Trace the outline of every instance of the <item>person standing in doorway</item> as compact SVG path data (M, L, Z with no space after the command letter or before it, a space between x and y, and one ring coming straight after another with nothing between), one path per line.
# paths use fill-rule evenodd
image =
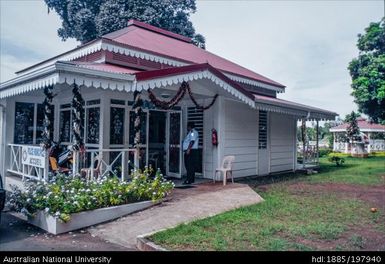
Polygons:
M199 141L199 137L198 132L195 128L194 129L195 125L193 122L188 122L187 129L188 133L183 141L184 162L187 173L187 178L184 182L184 184L189 184L194 183L195 179L195 173L197 165L198 147Z

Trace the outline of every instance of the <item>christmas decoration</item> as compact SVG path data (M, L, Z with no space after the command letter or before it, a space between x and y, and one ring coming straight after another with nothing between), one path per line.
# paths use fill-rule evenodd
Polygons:
M53 112L53 108L52 101L54 97L52 90L54 88L51 86L47 87L45 87L44 92L45 96L46 96L43 103L44 111L44 116L42 137L42 141L41 145L44 149L48 149L52 146L53 136L53 118L54 120Z
M72 150L74 151L78 151L83 149L84 148L84 144L83 139L81 133L82 135L84 120L85 111L84 108L84 100L81 95L78 87L75 83L72 91L73 93L72 107L73 109L73 139Z
M143 101L142 101L140 92L136 91L134 93L134 102L133 107L135 115L134 129L135 133L134 143L137 150L138 155L139 157L140 149L140 138L141 122L140 117L141 119L142 111Z
M183 82L180 87L175 96L169 101L162 101L156 98L155 94L150 90L148 90L149 98L154 105L159 108L166 110L168 110L172 108L176 105L182 100L186 93L187 90L189 95L189 96L194 104L195 104L196 108L202 110L206 110L210 108L215 102L218 96L218 94L215 95L211 103L207 106L203 106L199 105L193 95L190 87L188 83L187 82Z

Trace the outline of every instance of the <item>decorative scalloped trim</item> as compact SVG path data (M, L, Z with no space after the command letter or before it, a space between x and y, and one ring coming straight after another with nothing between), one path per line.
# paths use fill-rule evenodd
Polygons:
M61 73L56 73L47 77L38 79L30 82L6 89L0 91L0 99L17 95L36 90L40 89L56 84L63 84L65 83L69 85L75 83L80 86L92 87L106 89L129 92L132 91L132 82L124 81L114 81L106 79L100 78L94 78L83 76L74 76L73 74Z
M186 63L184 63L177 60L174 60L159 56L148 53L143 52L136 50L117 46L112 44L106 43L102 43L101 48L101 49L116 53L125 54L123 55L132 56L138 58L156 62L173 66L177 67L182 66L189 65Z
M106 79L94 77L95 78L83 76L75 76L71 74L68 74L64 73L60 75L60 80L57 82L62 84L65 83L70 85L74 83L80 86L82 86L98 88L129 92L132 91L132 82L124 81L119 81L115 80L113 81Z
M227 77L234 81L251 85L266 89L273 90L279 92L284 92L286 91L282 88L277 87L253 80L247 78L243 78L229 73L224 73Z
M202 79L208 79L210 80L231 94L252 107L255 108L255 102L251 99L218 77L207 70L203 71L184 74L155 79L144 81L140 81L136 83L136 89L138 91L151 89L158 88L179 84L185 81L187 82Z
M6 89L0 91L0 99L8 97L13 96L32 91L56 84L58 81L59 77L60 76L56 73L43 78L37 79L38 80L28 82L12 88Z

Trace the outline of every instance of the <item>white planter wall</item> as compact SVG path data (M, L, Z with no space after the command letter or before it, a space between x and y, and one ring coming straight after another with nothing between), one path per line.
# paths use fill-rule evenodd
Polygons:
M72 214L69 222L64 223L57 218L47 214L43 211L39 211L35 217L28 217L28 221L29 223L47 231L48 232L54 234L59 234L79 229L97 224L118 218L128 214L148 208L155 204L151 201L145 201L141 202L111 207L103 208Z

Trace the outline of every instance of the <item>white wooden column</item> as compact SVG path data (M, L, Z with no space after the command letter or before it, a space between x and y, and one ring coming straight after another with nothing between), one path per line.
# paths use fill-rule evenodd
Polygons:
M319 120L316 120L316 154L317 164L319 164Z
M108 149L110 146L110 129L111 131L110 124L110 103L111 99L108 93L104 93L100 98L100 114L99 135L100 135L99 142L99 149ZM100 154L102 159L108 164L109 164L109 158L110 153L109 152L105 152L103 153L98 153ZM101 171L103 171L103 168L101 168Z
M6 168L5 167L6 163L5 162L5 158L7 145L6 136L6 128L5 130L6 124L6 103L5 98L4 100L0 100L0 174L2 175L3 179L3 184L5 185Z

